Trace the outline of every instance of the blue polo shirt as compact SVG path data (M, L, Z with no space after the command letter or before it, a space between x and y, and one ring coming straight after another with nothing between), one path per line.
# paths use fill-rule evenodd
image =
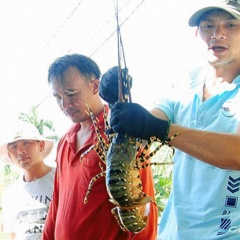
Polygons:
M202 162L176 149L174 157L173 176L173 187L162 217L159 228L158 240L215 240L219 239L240 240L240 171L224 170ZM203 102L202 102L204 81L202 75L196 75L189 88L173 93L163 100L163 98L156 103L155 107L163 110L172 122L190 128L209 131L231 133L240 133L240 93L239 89L240 85L240 76L234 79L232 84L226 84L223 89L219 89L215 95Z

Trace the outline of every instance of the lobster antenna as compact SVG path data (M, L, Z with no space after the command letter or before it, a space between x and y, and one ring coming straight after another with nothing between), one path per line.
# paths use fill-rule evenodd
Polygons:
M118 6L118 0L115 0L114 5L116 19L117 25L117 38L118 56L118 84L119 88L118 93L118 102L122 102L126 101L127 97L123 95L123 85L124 83L127 84L128 94L129 101L131 102L130 84L129 82L127 69L126 62L123 45L120 27L119 20L119 16L118 11L119 13ZM123 76L121 62L123 56L123 58L125 71L126 71ZM124 80L123 82L123 78L124 76Z

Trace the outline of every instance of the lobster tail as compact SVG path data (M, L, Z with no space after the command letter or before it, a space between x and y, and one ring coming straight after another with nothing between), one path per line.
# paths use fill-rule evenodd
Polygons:
M150 208L149 204L145 205L136 207L130 207L126 208L116 207L113 209L112 208L112 212L118 222L120 226L123 231L128 231L132 232L137 233L141 232L146 226L148 221L149 208Z

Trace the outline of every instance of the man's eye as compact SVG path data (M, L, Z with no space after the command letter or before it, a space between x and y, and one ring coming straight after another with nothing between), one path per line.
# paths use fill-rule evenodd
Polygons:
M71 96L75 95L75 93L71 92L66 92L66 95L70 97Z
M230 26L228 27L232 28L236 26L236 25L232 23L228 25Z
M9 150L13 150L16 149L16 145L13 145L9 147Z
M212 28L212 25L207 24L202 26L204 27L202 28L208 29Z

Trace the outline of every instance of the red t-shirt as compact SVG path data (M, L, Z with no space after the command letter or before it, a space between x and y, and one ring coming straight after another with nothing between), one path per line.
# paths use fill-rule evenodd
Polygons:
M102 171L99 164L104 165L95 150L90 150L80 161L80 156L94 144L96 144L96 134L93 125L90 131L92 132L90 137L82 148L76 154L76 137L77 133L80 128L80 124L78 123L72 126L68 132L64 135L59 144L56 158L57 166L55 177L53 196L43 234L43 240L125 240L129 239L140 240L155 240L157 235L157 206L152 203L148 221L148 225L143 231L137 234L122 231L119 226L115 218L111 213L111 209L115 207L109 200L109 196L106 189L105 181L105 177L101 177L94 182L86 204L84 204L84 198L91 179ZM145 168L141 170L141 176L143 184L143 189L146 194L154 197L154 188L151 168ZM98 125L104 126L103 121L103 112L98 117L99 120ZM100 131L104 131L103 126Z

